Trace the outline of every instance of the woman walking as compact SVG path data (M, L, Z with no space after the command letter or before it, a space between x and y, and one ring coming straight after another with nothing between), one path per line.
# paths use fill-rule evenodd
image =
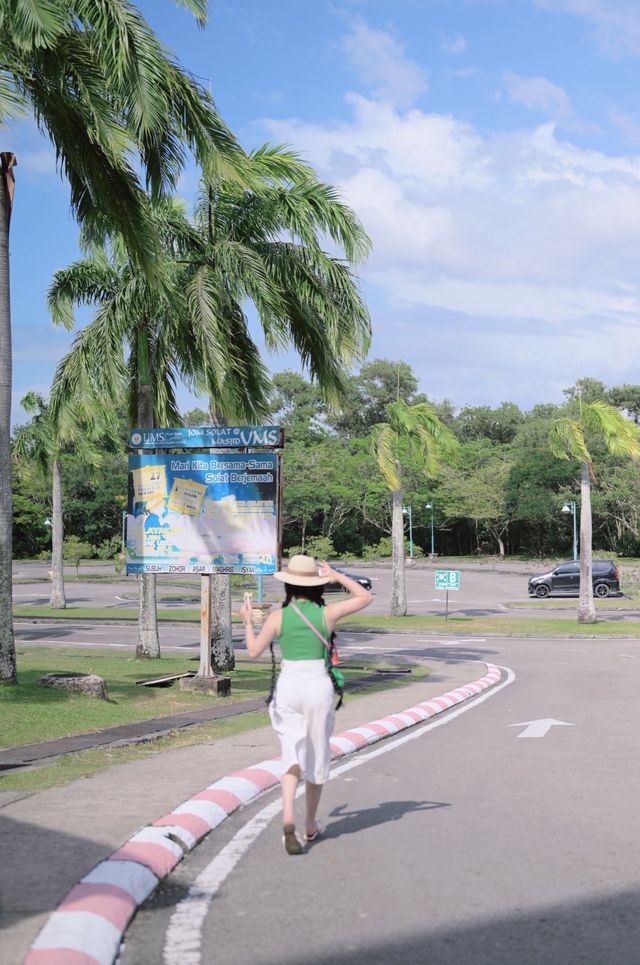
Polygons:
M304 841L314 841L321 831L316 817L323 786L328 778L331 758L330 741L335 719L334 698L337 685L330 672L335 625L341 619L366 607L373 599L372 594L351 578L306 555L294 555L287 569L273 575L285 585L285 599L281 609L270 614L259 634L255 635L251 621L251 604L246 603L239 609L245 628L248 655L254 659L278 638L282 655L281 672L270 699L269 710L272 724L280 739L283 765L282 786L284 846L288 854L302 854L303 844L295 830L294 802L299 780L304 776L306 811ZM340 583L352 595L348 599L324 606L323 587L330 582Z

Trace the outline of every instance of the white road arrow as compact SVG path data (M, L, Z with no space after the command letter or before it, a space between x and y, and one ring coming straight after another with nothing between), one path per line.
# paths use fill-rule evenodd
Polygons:
M567 726L574 726L573 724L553 719L540 719L538 720L519 723L508 725L514 727L525 727L526 729L518 735L518 738L543 738L554 725Z

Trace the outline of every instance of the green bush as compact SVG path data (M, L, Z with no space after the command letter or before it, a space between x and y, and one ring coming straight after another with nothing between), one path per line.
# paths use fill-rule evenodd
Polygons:
M81 560L94 558L97 552L95 547L88 543L82 541L76 536L72 535L64 539L63 548L63 552L64 560L76 564L76 576L78 573Z
M321 560L327 560L336 557L336 551L332 540L329 537L315 536L309 538L306 542L305 550L306 554Z
M393 556L392 547L392 536L383 536L377 544L365 547L363 554L363 559L369 561L373 561L381 559L389 559ZM424 550L418 544L414 543L413 548L413 554L414 558L424 558L425 554ZM408 538L404 540L405 557L409 557L410 548Z
M344 553L337 556L341 563L346 564L350 564L356 562L358 558L357 556L351 553Z
M104 540L96 550L96 556L102 560L113 560L117 554L121 553L122 541L120 535L116 535L108 539Z
M363 559L370 561L391 558L392 554L392 540L391 536L383 536L377 544L365 547L363 554Z

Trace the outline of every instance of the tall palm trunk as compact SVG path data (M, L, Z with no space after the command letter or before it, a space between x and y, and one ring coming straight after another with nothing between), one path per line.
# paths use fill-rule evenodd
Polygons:
M12 170L16 162L15 155L4 151L0 156L0 682L16 683L17 677L15 647L12 618L12 510L10 437L12 373L11 320L9 254L9 234L14 182Z
M156 575L152 574L141 574L139 578L139 611L138 636L136 650L136 659L160 658L160 648L157 618ZM147 332L142 325L138 334L138 424L140 428L153 428L155 420L152 388L151 384Z
M63 547L64 533L63 524L61 470L60 461L56 457L52 465L52 590L50 600L50 608L66 608L63 568Z
M390 610L391 616L404 616L407 612L407 606L405 580L404 520L403 513L403 491L400 489L392 491L392 592ZM399 463L397 463L397 471L399 476L400 470Z
M592 564L592 523L590 466L586 463L582 463L581 472L580 540L580 593L578 611L578 622L586 624L596 623L597 617L593 597Z
M212 667L215 672L223 672L235 670L235 654L233 646L232 631L231 578L228 574L211 574L210 579L211 625L211 659ZM226 420L222 414L211 409L210 418L212 425L226 425ZM210 452L217 451L213 448Z

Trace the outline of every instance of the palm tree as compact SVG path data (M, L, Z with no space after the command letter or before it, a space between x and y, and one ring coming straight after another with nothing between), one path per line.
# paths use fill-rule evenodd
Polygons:
M551 429L550 446L553 455L561 459L580 462L581 472L580 534L580 586L578 612L578 622L588 624L596 622L597 618L593 597L592 566L592 533L591 484L595 477L590 449L592 442L601 441L612 455L640 459L640 445L637 427L613 407L601 401L583 403L580 399L577 418L573 419L566 417L556 420Z
M14 189L14 175L15 155L3 151L0 155L0 682L12 683L17 680L15 646L13 634L12 599L12 502L10 440L12 382L10 304L9 245L9 231Z
M150 285L144 275L127 260L122 244L116 238L109 252L102 250L56 274L50 294L50 307L55 322L73 324L73 306L81 302L98 304L97 317L77 336L73 349L57 370L51 401L63 414L66 399L109 395L128 385L132 423L140 427L180 422L173 391L178 380L207 397L218 420L258 420L269 412L269 379L251 332L245 307L252 302L270 348L294 347L327 398L338 398L351 363L365 357L370 335L369 318L350 267L368 253L369 240L355 217L331 188L319 182L312 170L289 151L266 146L250 156L246 168L248 188L222 176L204 186L192 223L175 201L153 205L157 235L163 239L162 286ZM141 581L149 598L142 601L138 653L159 656L151 576ZM327 234L346 256L346 261L326 253L320 243Z
M388 421L372 426L371 439L374 454L392 495L392 593L390 609L391 616L405 616L407 611L404 565L405 561L404 540L402 461L407 458L417 460L420 469L429 479L437 475L440 459L456 450L458 444L453 434L438 418L432 405L428 403L408 404L400 399L386 406Z
M64 448L71 445L86 464L93 468L100 465L101 455L98 443L104 444L104 439L114 434L116 429L107 410L97 411L91 425L83 425L68 419L64 433L52 420L50 410L42 396L31 391L20 401L23 408L31 418L31 422L19 427L15 435L13 446L13 458L24 473L38 475L52 484L52 590L50 600L51 608L66 608L63 569L63 552L64 532L62 502L61 456Z
M181 381L193 391L214 397L235 418L258 419L267 406L268 377L246 326L237 325L219 330L216 318L190 314L186 294L185 262L189 241L197 237L180 204L167 198L151 205L154 229L161 243L162 259L156 267L164 282L158 286L131 262L121 238L116 237L108 248L95 248L86 258L56 273L49 294L50 311L55 324L74 325L73 305L85 303L99 306L94 320L77 335L72 348L59 365L54 378L51 397L53 416L64 427L69 419L88 418L98 399L127 396L130 428L182 423L175 399L175 385ZM144 574L140 580L139 621L136 654L139 659L160 657L156 609L156 580L154 574ZM223 343L213 364L208 346L217 346L219 340Z
M54 147L60 168L70 185L72 210L86 231L101 239L109 230L119 230L132 260L153 278L158 247L147 217L148 200L135 170L140 166L150 193L157 197L175 185L189 149L207 174L240 172L243 163L240 148L218 116L210 96L169 56L137 9L127 0L16 0L0 5L0 126L18 113L31 113ZM15 154L9 151L0 153L0 681L15 682L16 672L11 603L11 488L10 465L11 329L9 286L9 231L14 189ZM190 9L202 26L206 18L206 0L175 0Z

